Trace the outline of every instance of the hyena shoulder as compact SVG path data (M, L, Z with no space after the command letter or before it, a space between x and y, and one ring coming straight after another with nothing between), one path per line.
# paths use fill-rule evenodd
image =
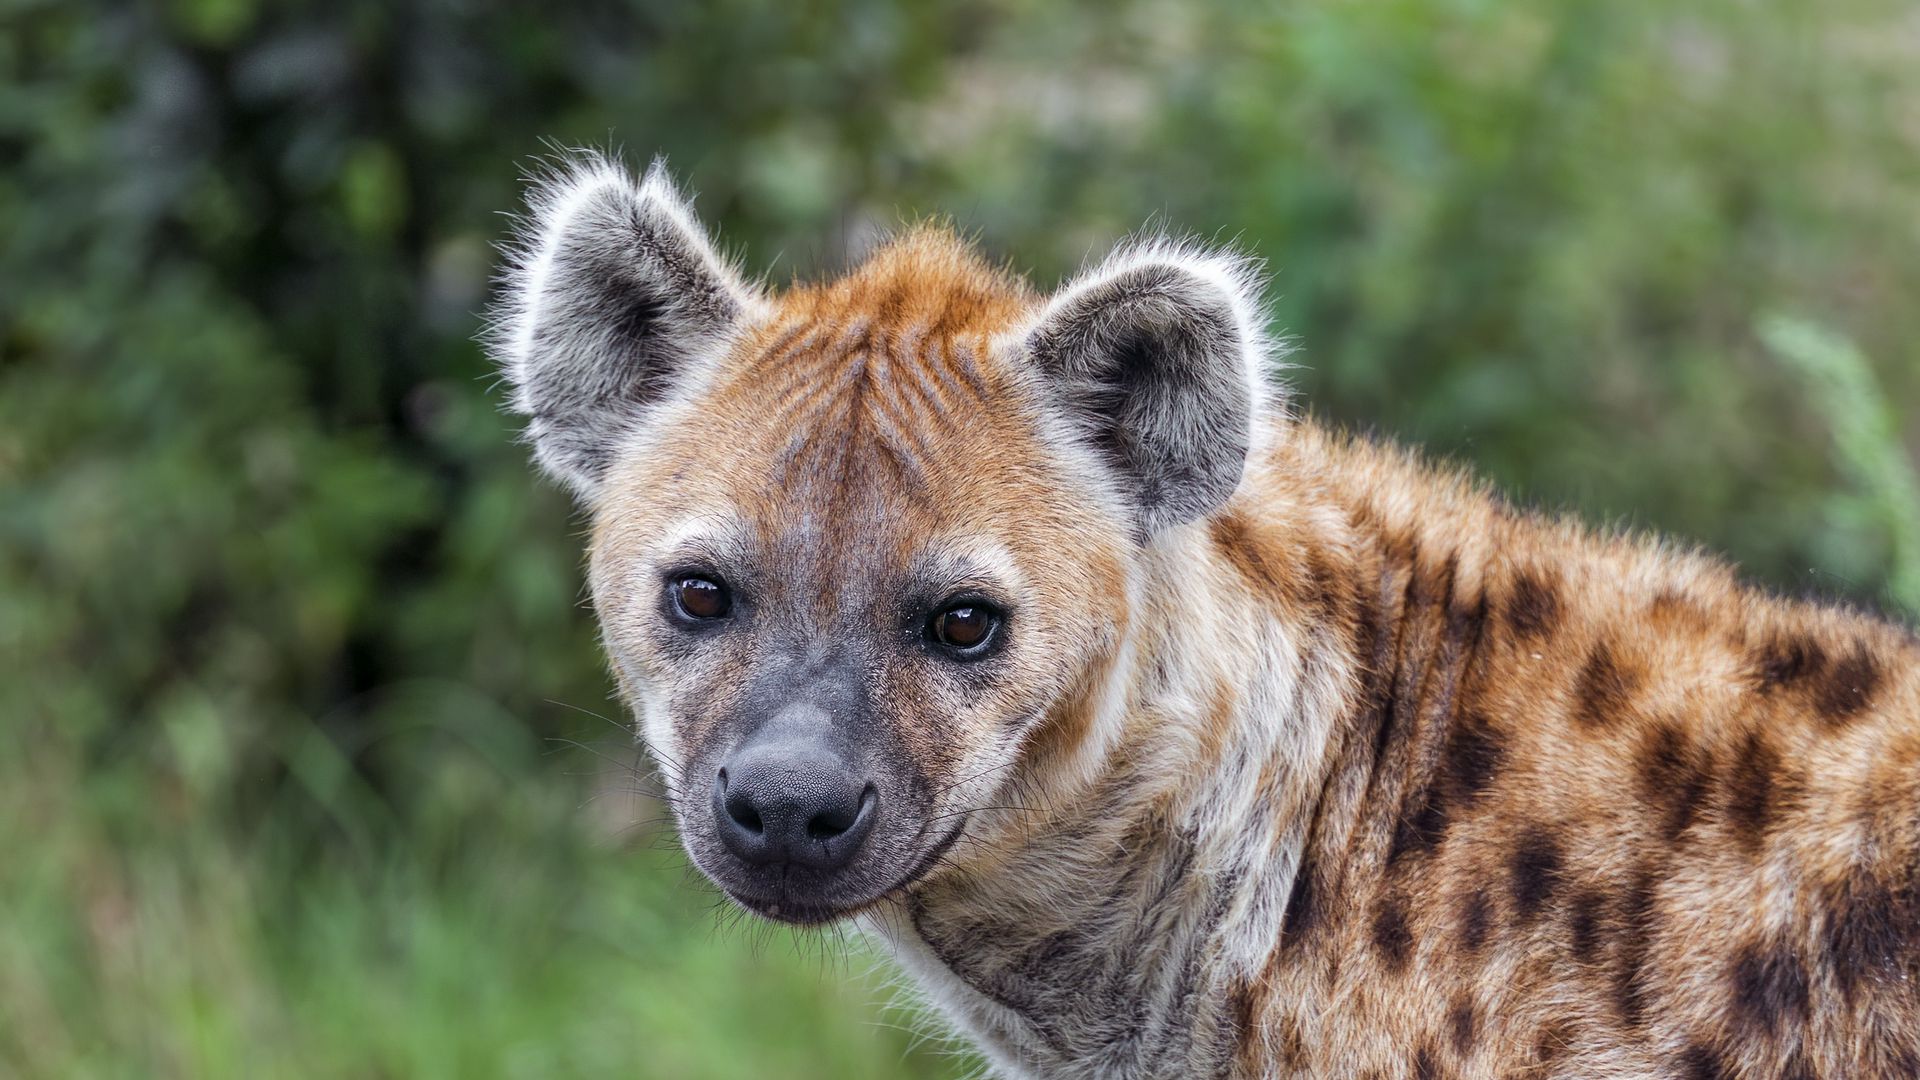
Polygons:
M1491 1075L1525 1065L1569 1075L1910 1076L1920 1067L1920 650L1910 629L1842 608L1776 597L1742 583L1722 562L1667 544L1518 511L1477 484L1394 449L1296 424L1209 530L1220 568L1288 612L1282 620L1337 629L1363 663L1343 693L1345 764L1335 766L1291 893L1281 945L1244 989L1269 1054L1291 1045L1323 1069L1338 1061L1402 1061L1418 1075ZM1379 1038L1354 1040L1354 1022L1296 1007L1332 996L1373 1019ZM1311 505L1322 511L1308 531L1294 525Z

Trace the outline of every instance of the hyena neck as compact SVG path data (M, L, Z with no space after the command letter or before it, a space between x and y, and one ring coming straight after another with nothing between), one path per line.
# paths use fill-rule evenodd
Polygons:
M1230 504L1210 519L1163 538L1138 565L1128 633L1112 664L1051 719L1075 735L1049 743L1045 732L1006 802L1020 805L981 825L955 871L916 891L896 932L904 959L939 1003L1012 1075L1205 1075L1230 1068L1245 1020L1243 988L1259 979L1282 929L1310 831L1334 826L1319 811L1354 723L1349 703L1366 667L1363 607L1345 592L1370 545L1348 508L1319 499L1323 487L1288 464L1304 447L1274 446Z

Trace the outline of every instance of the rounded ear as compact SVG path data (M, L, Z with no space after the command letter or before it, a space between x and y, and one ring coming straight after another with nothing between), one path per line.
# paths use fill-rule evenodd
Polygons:
M506 247L508 260L485 342L513 389L512 406L530 417L527 435L543 468L578 494L591 496L625 436L638 427L647 409L718 351L761 302L760 297L714 249L659 160L637 184L623 167L597 154L578 152L532 183L527 212Z
M1268 351L1259 312L1262 284L1256 264L1242 256L1156 239L1125 244L1098 267L1070 283L1052 299L1025 338L1026 347L1089 448L1114 475L1136 513L1136 528L1143 538L1171 526L1202 517L1226 501L1239 484L1252 440L1254 420L1267 394Z

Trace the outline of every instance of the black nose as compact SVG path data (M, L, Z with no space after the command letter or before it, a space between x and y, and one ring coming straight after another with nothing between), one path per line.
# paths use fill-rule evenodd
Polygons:
M878 796L874 785L825 748L786 742L752 744L733 755L717 774L714 790L714 811L720 839L738 858L755 865L788 863L820 870L836 870L849 863L870 831L877 815Z

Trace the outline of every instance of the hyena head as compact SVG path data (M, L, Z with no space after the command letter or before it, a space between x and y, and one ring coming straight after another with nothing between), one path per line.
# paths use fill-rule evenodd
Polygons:
M538 183L511 263L493 341L540 463L579 496L592 515L590 586L613 667L663 773L683 844L695 863L735 900L759 914L800 923L833 919L895 895L950 861L973 808L992 803L1045 746L1094 736L1061 730L1124 649L1140 560L1169 534L1220 505L1238 485L1264 404L1255 278L1245 261L1163 241L1135 242L1049 300L980 260L946 231L917 229L889 243L841 281L768 294L721 260L658 164L638 185L619 166L588 157Z

